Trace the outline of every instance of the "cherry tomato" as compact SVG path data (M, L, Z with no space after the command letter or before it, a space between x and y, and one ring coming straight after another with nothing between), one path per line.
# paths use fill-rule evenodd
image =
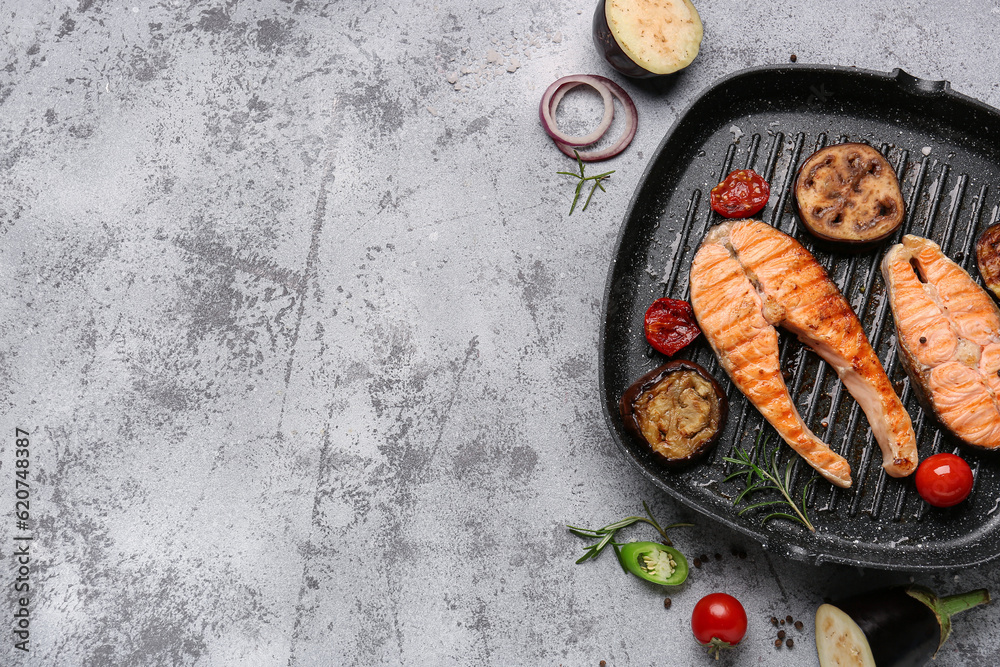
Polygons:
M919 466L915 474L915 481L918 494L929 504L936 507L951 507L965 500L971 492L973 485L973 477L970 467L962 458L950 453L940 453L925 459Z
M752 169L743 169L731 172L725 179L711 190L710 197L712 210L727 218L738 218L750 216L760 211L768 202L770 190L768 183Z
M732 648L744 638L747 628L747 616L742 604L733 596L723 593L713 593L704 597L695 605L692 615L691 626L696 639L709 650L709 654L717 658L722 649Z
M671 356L694 340L700 333L691 305L687 301L667 298L657 299L645 312L644 327L646 339L653 348L666 355Z

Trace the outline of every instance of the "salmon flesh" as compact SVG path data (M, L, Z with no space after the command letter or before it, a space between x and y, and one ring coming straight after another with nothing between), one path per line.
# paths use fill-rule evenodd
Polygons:
M925 238L907 235L887 252L881 266L896 327L899 357L924 405L953 436L968 445L992 450L1000 447L1000 312L987 292L977 285L965 270L945 256L937 244Z
M909 476L919 462L912 424L851 307L816 259L795 239L767 224L750 219L723 223L710 231L696 253L691 270L691 304L702 331L729 377L792 449L831 483L847 489L851 484L850 464L811 431L800 416L784 382L780 368L777 326L784 327L831 365L866 415L883 455L883 468L893 477Z

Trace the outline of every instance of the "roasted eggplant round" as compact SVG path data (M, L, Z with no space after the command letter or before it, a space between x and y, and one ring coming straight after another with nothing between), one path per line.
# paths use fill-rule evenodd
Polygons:
M985 285L993 295L1000 299L1000 222L987 228L980 236L976 245L977 264Z
M620 401L620 412L626 428L635 438L649 446L657 459L671 467L681 467L701 460L717 443L724 429L728 413L728 402L724 391L717 381L700 365L686 360L677 360L668 363L643 376L626 391Z
M593 37L598 50L613 67L624 75L634 78L652 78L673 73L689 65L697 55L703 35L703 27L697 11L690 0L599 0L593 20Z
M825 148L811 155L803 164L798 173L795 185L795 193L800 217L803 223L812 234L825 241L865 246L884 240L899 228L904 219L904 204L896 175L888 161L877 151L868 145L857 143L844 143Z

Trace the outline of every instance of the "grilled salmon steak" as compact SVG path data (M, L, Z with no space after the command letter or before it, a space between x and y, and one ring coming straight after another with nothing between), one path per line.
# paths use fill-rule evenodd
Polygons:
M988 294L974 282L967 272L944 255L937 244L925 238L906 235L899 244L892 247L883 260L882 267L897 333L899 357L924 405L956 438L973 447L997 449L1000 445L1000 312Z
M790 446L831 483L846 488L852 484L849 463L809 430L799 415L781 374L776 326L782 326L822 357L837 373L864 412L883 453L883 467L890 476L901 477L913 473L919 460L911 420L891 385L853 310L818 261L795 239L760 221L744 220L725 223L712 229L699 247L691 268L691 304L703 333L732 381Z

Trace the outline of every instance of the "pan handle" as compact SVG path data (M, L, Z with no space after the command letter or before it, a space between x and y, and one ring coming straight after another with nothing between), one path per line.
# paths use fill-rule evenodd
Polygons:
M891 75L901 89L914 95L927 96L933 96L950 91L951 87L950 81L942 80L933 80L921 79L910 74L899 68L897 68L892 71Z

